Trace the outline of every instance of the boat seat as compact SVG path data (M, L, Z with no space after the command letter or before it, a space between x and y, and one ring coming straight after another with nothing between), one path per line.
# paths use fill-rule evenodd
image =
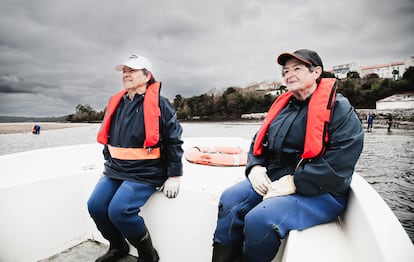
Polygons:
M296 230L291 230L285 241L283 250L279 250L278 254L284 252L271 261L275 262L277 261L290 262L305 261L310 262L314 261L321 262L330 262L334 261L337 262L354 261L350 256L351 253L348 244L341 228L340 220L339 219L333 222L312 227L308 229L300 231ZM282 260L279 259L280 256L284 256Z

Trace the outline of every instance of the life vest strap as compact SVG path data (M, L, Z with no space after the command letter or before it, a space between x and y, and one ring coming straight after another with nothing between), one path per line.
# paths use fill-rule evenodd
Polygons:
M160 148L159 147L155 148L126 148L116 147L109 145L108 146L108 147L111 157L114 158L122 160L144 160L155 159L159 159L161 156Z

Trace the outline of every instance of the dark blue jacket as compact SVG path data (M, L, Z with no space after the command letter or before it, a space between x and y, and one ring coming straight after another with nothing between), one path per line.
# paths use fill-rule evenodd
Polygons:
M181 176L183 172L182 169L182 158L183 152L182 147L183 141L181 140L182 128L177 119L175 111L169 101L161 95L159 100L161 113L160 130L161 139L159 145L161 148L161 158L148 160L121 160L111 158L107 147L104 148L104 154L106 161L104 165L104 174L109 177L116 179L142 182L150 184L156 187L161 186L169 176ZM143 147L145 136L143 106L143 95L136 95L132 101L124 95L112 118L111 123L109 137L109 145L120 147Z
M336 99L331 116L331 121L329 125L329 143L326 149L326 153L321 157L314 159L310 162L300 166L296 171L295 168L303 151L309 98L305 101L299 101L292 97L288 105L278 114L269 127L267 138L267 147L264 148L262 155L255 157L252 153L254 138L248 156L248 162L246 168L246 175L249 173L251 168L256 165L260 165L265 166L269 177L274 181L285 175L290 174L294 175L294 182L297 189L297 193L305 195L314 195L326 193L330 193L335 196L345 196L349 188L356 163L362 151L364 133L359 119L354 109L346 98L338 93Z

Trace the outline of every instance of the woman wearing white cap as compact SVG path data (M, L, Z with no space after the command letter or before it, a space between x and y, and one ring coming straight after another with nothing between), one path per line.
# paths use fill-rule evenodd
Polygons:
M122 82L125 89L111 97L107 106L103 122L98 134L98 141L104 145L103 153L105 158L103 176L97 184L88 201L88 210L98 229L110 243L109 251L95 261L104 262L116 261L129 254L129 247L125 238L138 250L138 262L159 261L159 256L152 244L151 238L143 219L139 214L140 209L157 189L161 188L168 198L175 198L178 193L180 177L182 173L182 128L177 119L175 111L167 99L159 94L161 83L155 81L152 71L152 65L143 56L133 55L124 63L116 66L116 71L122 71Z

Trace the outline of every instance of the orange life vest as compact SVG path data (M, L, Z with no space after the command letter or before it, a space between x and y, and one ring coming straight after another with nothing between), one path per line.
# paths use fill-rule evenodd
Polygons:
M304 151L302 155L302 159L309 159L324 155L326 145L329 139L328 134L328 126L330 119L332 109L336 96L336 92L337 86L336 79L332 78L322 78L316 89L309 100L304 147ZM263 141L266 135L269 126L277 115L287 104L293 94L290 92L286 92L278 97L269 110L264 120L262 125L257 134L254 144L253 151L253 155L257 156L262 154L263 146Z
M159 94L161 86L161 82L155 82L147 87L145 94L143 103L144 111L144 123L145 133L144 148L149 148L155 146L159 142L160 134L160 125L159 123L161 114L159 106ZM102 144L107 145L108 143L108 138L110 130L111 119L123 96L128 91L124 90L119 92L110 98L108 105L106 109L104 118L101 126L97 136L97 141Z

